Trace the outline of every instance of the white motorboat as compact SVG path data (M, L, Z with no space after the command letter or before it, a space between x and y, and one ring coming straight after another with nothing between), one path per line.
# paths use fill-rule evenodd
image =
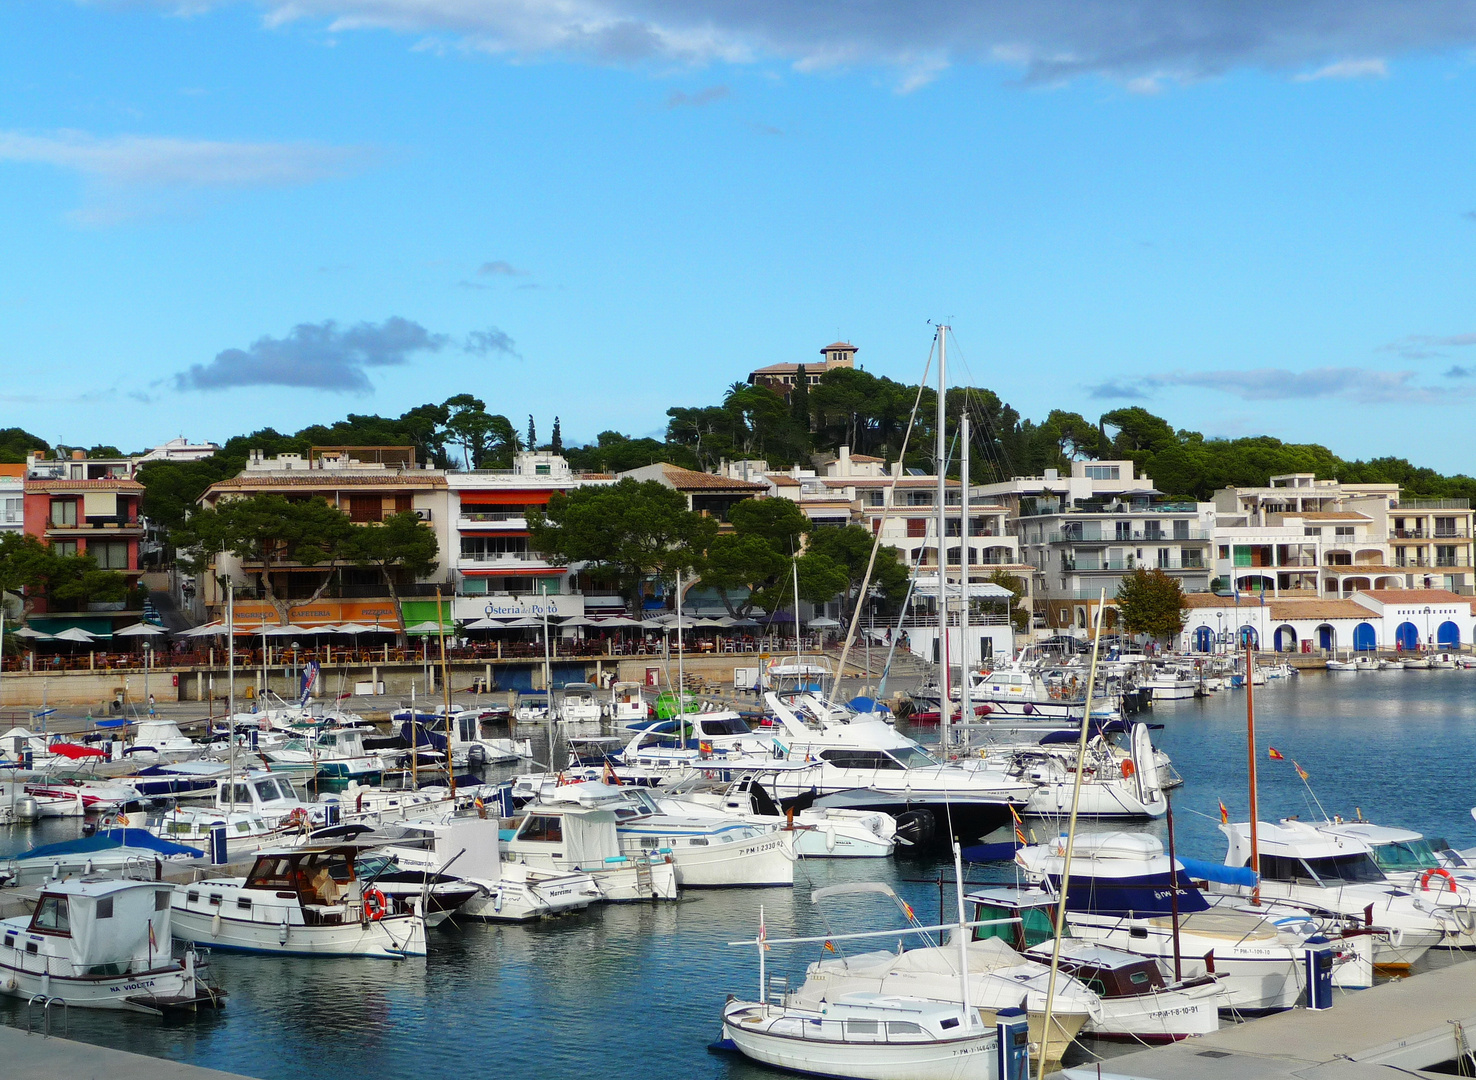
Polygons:
M1344 659L1330 658L1325 661L1325 668L1330 672L1356 672L1361 669L1354 659Z
M123 783L86 776L58 776L37 773L23 784L25 792L37 797L65 801L80 798L86 811L91 812L118 811L141 800L137 790ZM57 816L73 816L68 813Z
M1166 809L1159 759L1153 748L1147 725L1138 722L1131 727L1131 752L1120 758L1107 738L1100 734L1089 742L1078 811L1083 817L1101 819L1137 819L1162 817ZM1073 733L1066 739L1026 750L986 751L982 760L1034 786L1023 813L1037 816L1060 817L1070 813L1074 793L1078 738Z
M454 765L478 768L490 764L531 759L531 742L501 736L496 733L513 723L513 716L508 710L474 707L453 709L449 723L443 706L433 711L417 711L403 710L392 715L392 720L400 725L400 737L405 743L444 754L448 748L446 733L450 731L449 747Z
M811 808L793 811L796 854L806 858L879 858L891 856L899 841L896 819L882 812ZM787 818L765 789L761 776L749 775L736 780L724 791L685 790L680 786L658 792L657 797L665 806L667 790L689 804L699 804L748 821L773 827L787 826Z
M993 670L972 672L970 680L970 698L979 715L993 719L1024 717L1067 720L1080 717L1085 706L1085 687L1082 675L1073 673L1050 683L1036 666L1024 662L1022 658ZM1093 718L1103 720L1117 719L1121 715L1112 696L1103 693L1094 697ZM950 688L950 700L961 701L961 688Z
M558 715L560 722L566 725L598 725L603 713L594 684L581 682L565 684L559 692Z
M643 683L618 681L611 686L610 699L605 708L606 716L618 724L627 724L645 722L651 715L651 708L645 697Z
M223 950L300 955L348 955L399 959L426 955L425 920L416 900L409 911L396 909L385 893L357 879L353 864L359 849L348 845L312 845L260 851L246 877L202 880L175 886L172 902L175 935L187 941Z
M22 887L57 881L98 875L142 881L161 880L164 862L202 857L203 851L158 838L141 828L99 829L92 835L46 845L21 852L0 863L0 887Z
M1433 669L1449 670L1457 667L1457 658L1454 653L1447 651L1438 651L1428 655L1429 666Z
M506 840L503 873L515 872L517 866L566 874L587 874L605 901L676 900L678 893L677 875L670 853L625 852L618 833L616 812L608 807L582 805L579 801L563 799L534 804L518 824L512 836Z
M86 878L46 883L30 916L0 921L0 993L28 1000L38 997L57 1000L70 1007L130 1010L158 1015L222 1007L224 993L208 985L197 972L195 952L187 950L180 961L172 955L171 886L157 883Z
M604 897L589 873L538 869L524 863L504 861L500 853L497 818L455 817L440 821L406 822L407 836L378 850L393 857L401 867L432 873L454 870L459 879L477 887L477 894L461 905L456 915L485 921L520 922L581 910ZM418 833L429 843L407 843Z
M381 777L388 764L382 755L369 753L365 748L362 728L333 728L299 738L292 738L277 747L262 751L264 757L276 767L298 770L311 770L321 777L346 780L375 781Z
M545 722L549 716L551 707L548 694L541 692L526 692L520 694L513 714L515 722L520 724L541 723Z
M204 751L204 746L187 737L173 721L150 718L139 722L133 741L123 752L126 756L153 763L186 761L198 758Z
M1327 836L1309 823L1288 819L1275 823L1257 823L1261 903L1274 909L1307 911L1369 921L1384 932L1375 936L1374 964L1380 968L1407 969L1430 948L1439 945L1449 933L1461 931L1461 921L1452 909L1394 886L1376 864L1366 843L1354 836ZM1240 822L1220 826L1228 841L1226 866L1247 868L1250 863L1249 823ZM1232 895L1249 896L1251 885L1220 886Z
M1197 692L1198 680L1176 669L1167 667L1157 667L1144 675L1138 682L1139 687L1149 691L1154 702L1169 700L1180 700L1193 698Z
M685 888L792 886L794 882L795 833L772 825L760 825L709 811L662 805L650 792L639 788L613 787L596 781L560 786L540 804L530 809L530 816L547 804L571 803L610 810L617 820L621 851L630 856L660 857L670 855L678 886Z
M33 800L35 816L45 818L85 817L87 809L81 790L75 790L63 795L43 795L31 793L26 782L19 781L0 782L0 801L7 812L16 806L21 799ZM18 812L9 816L25 816Z
M1405 670L1429 670L1433 666L1429 657L1422 654L1416 656L1401 658L1399 662L1401 667Z

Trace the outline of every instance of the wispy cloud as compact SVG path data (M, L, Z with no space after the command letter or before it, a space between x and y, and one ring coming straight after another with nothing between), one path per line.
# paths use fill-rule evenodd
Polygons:
M918 0L907 3L844 3L839 0L686 0L561 0L554 4L537 0L142 0L168 12L250 2L265 11L269 26L314 19L335 34L378 27L411 36L418 47L471 49L512 57L550 55L608 64L743 63L776 58L806 72L843 66L880 65L899 71L898 90L921 85L952 63L1004 64L1022 71L1025 84L1050 85L1086 75L1104 76L1147 92L1248 67L1309 79L1382 77L1389 59L1413 53L1457 53L1476 45L1476 0L1450 0L1437 4L1391 4L1384 0L1300 0L1296 3L1247 3L1242 0Z
M283 338L261 337L245 349L233 348L220 351L208 364L196 364L173 377L176 390L214 390L254 386L283 386L362 394L373 390L366 369L407 364L415 353L439 351L449 340L446 335L432 333L416 322L392 316L380 324L362 323L342 329L333 321L297 325Z
M1299 371L1277 368L1159 373L1124 382L1111 381L1088 388L1091 397L1145 400L1163 388L1196 388L1222 392L1246 401L1302 400L1324 398L1338 398L1365 404L1413 403L1418 404L1449 403L1453 391L1419 384L1420 373L1412 371L1387 371L1356 367L1323 367Z
M78 131L65 130L45 135L0 130L0 161L54 167L77 173L88 184L85 205L71 216L82 224L107 224L168 205L170 193L302 185L346 175L371 163L377 155L370 148L309 143L257 143L198 140L132 135L101 137Z
M1393 353L1408 359L1422 360L1446 355L1442 350L1454 348L1465 348L1476 344L1476 333L1464 333L1455 335L1440 336L1430 335L1411 335L1379 347L1378 351Z
M494 260L482 264L477 271L478 276L526 276L527 271L515 267L510 263L504 260Z
M1460 365L1454 365L1443 373L1444 377L1452 379L1463 379L1476 377L1476 368L1465 367Z
M515 342L507 333L496 327L489 327L488 329L469 332L463 347L465 352L480 355L500 354L516 359L522 359L521 355L516 349Z
M668 110L685 107L702 107L730 96L730 88L725 85L713 85L689 94L679 90L673 90L663 103Z
M1299 74L1294 77L1295 82L1308 82L1329 79L1345 80L1359 78L1387 78L1388 70L1386 60L1374 58L1372 59L1342 60L1324 65L1316 70Z

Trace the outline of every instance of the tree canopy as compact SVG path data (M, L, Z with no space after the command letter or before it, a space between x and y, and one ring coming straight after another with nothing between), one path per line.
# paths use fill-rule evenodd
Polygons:
M127 594L126 577L119 572L99 569L95 558L87 554L61 555L36 537L14 532L0 535L0 592L24 593L26 615L33 610L37 600L46 599L49 610L75 610L90 602L115 602L124 600Z
M1157 568L1145 569L1141 567L1124 576L1116 594L1116 603L1124 627L1128 632L1148 635L1156 640L1168 640L1177 636L1182 630L1185 623L1184 597L1180 581Z
M398 605L397 571L402 571L413 578L425 578L437 569L438 542L435 531L420 520L413 511L405 511L386 518L382 522L355 525L344 543L342 554L357 565L377 568L392 599Z

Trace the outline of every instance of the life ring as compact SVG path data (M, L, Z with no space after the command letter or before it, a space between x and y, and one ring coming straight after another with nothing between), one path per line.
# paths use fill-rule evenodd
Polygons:
M1121 774L1124 779L1131 779L1136 771L1134 763L1131 759L1124 758L1121 763Z
M1423 891L1430 891L1429 881L1432 877L1439 876L1444 878L1451 892L1457 891L1457 884L1452 874L1446 869L1442 867L1436 867L1427 870L1420 876L1420 886Z
M365 918L370 921L377 921L383 918L387 910L387 900L385 894L375 886L364 891L362 900Z
M287 827L306 827L309 819L307 811L301 807L297 807L291 811L287 818L285 823Z

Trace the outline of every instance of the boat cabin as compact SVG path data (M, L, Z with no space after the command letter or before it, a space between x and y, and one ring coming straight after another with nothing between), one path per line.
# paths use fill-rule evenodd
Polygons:
M68 977L103 977L145 972L172 965L170 904L173 889L166 885L133 881L87 879L46 884L29 919L8 919L0 924L0 965L37 973L45 972Z
M242 776L220 779L217 783L215 806L222 811L234 808L270 818L281 818L300 808L307 812L309 805L300 799L287 778L273 773L253 772Z
M525 816L507 845L508 860L549 868L600 870L624 861L617 830L617 819L614 811L574 805L545 805L539 804Z
M1163 974L1154 958L1136 955L1078 940L1062 940L1059 960L1060 969L1084 983L1093 992L1103 999L1136 997L1166 988ZM1053 948L1043 946L1026 953L1030 959L1046 964L1050 964Z
M1293 819L1286 819L1275 824L1260 822L1258 829L1259 870L1263 881L1317 888L1336 888L1346 885L1387 883L1387 878L1375 860L1367 842L1353 835L1326 835L1316 826ZM1249 823L1221 825L1229 840L1226 865L1245 867L1250 865Z
M1321 831L1328 835L1350 837L1367 845L1372 858L1382 872L1389 873L1417 873L1447 866L1449 862L1438 853L1439 847L1419 833L1410 830L1380 826L1361 821L1350 822L1334 819L1333 824L1321 826Z
M353 862L359 851L351 846L337 847L312 847L272 850L259 853L246 879L238 906L249 908L253 900L243 894L252 891L269 892L276 898L297 900L309 925L343 922L345 904L359 898Z

